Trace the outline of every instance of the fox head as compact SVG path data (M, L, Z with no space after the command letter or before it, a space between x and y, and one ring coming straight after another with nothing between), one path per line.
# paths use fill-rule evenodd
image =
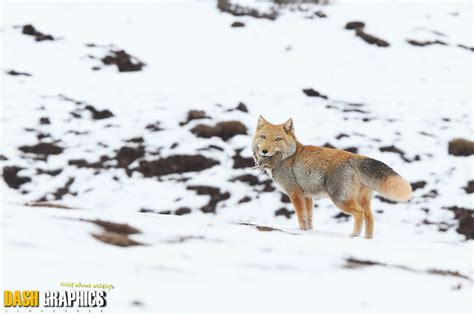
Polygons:
M294 126L292 118L288 119L285 123L275 125L268 122L260 115L258 120L257 127L252 146L255 158L257 161L263 158L278 157L283 160L294 154L296 150L297 140L294 133Z

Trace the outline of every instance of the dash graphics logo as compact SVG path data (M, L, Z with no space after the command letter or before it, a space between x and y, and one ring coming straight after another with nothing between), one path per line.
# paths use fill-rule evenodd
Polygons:
M56 307L60 308L87 307L104 307L108 304L106 299L107 295L105 291L99 290L87 290L83 291L77 290L55 291L30 291L26 290L22 291L18 290L13 291L5 290L4 293L4 307Z

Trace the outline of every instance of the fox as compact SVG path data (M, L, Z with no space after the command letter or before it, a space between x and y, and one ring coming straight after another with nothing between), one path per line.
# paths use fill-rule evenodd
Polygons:
M329 198L337 208L353 217L354 225L350 237L360 237L363 223L365 227L365 239L372 239L374 234L374 218L371 208L371 199L374 190L385 198L398 202L406 202L410 200L412 195L411 184L383 162L361 155L341 150L311 145L304 145L297 140L292 117L282 124L272 124L260 115L258 119L256 131L252 143L252 148L256 168L268 173L276 184L290 199L296 213L299 229L304 230L313 230L313 197Z

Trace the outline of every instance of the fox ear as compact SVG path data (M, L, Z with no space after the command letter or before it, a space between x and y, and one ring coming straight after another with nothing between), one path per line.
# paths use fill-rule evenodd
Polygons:
M261 114L258 119L257 128L258 131L260 129L264 126L268 124L269 124L268 121L265 120Z
M294 132L294 125L293 120L294 119L290 118L283 124L284 129L287 133Z

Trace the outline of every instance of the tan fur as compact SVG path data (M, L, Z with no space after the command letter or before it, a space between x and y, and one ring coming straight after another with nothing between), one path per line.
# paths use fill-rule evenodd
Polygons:
M411 198L412 192L411 186L406 180L399 176L392 176L385 179L382 183L380 187L380 193L385 197L395 201L404 202L408 201Z
M338 208L344 212L352 215L354 219L354 226L351 236L359 236L365 224L365 238L372 238L374 229L374 217L370 206L373 189L377 191L383 196L392 200L404 202L409 200L411 196L411 187L409 183L383 163L360 155L341 150L301 144L295 137L293 119L279 125L273 125L260 116L252 146L257 166L266 170L279 186L290 198L296 212L300 229L308 230L313 228L313 197L329 197Z

